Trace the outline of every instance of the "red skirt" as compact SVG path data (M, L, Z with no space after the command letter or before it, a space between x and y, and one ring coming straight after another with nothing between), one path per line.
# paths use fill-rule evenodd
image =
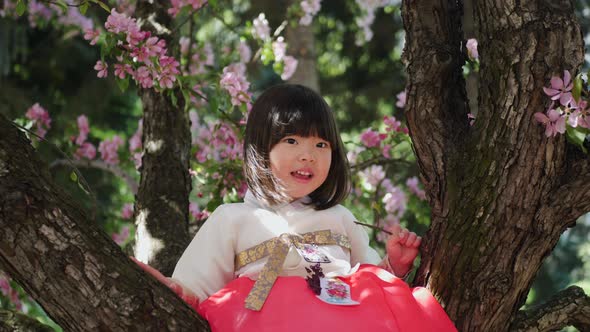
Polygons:
M305 331L369 331L373 332L390 331L408 332L413 331L435 331L440 332L457 331L445 312L428 290L421 287L410 289L407 284L400 279L394 277L384 280L377 276L381 269L372 265L362 265L358 271L349 277L339 278L351 286L351 298L361 304L353 306L344 306L328 304L318 299L303 277L278 277L261 311L255 311L244 308L244 302L254 283L251 279L244 277L234 280L200 304L197 310L210 324L212 331L228 332L233 331L247 332L262 331L300 332Z

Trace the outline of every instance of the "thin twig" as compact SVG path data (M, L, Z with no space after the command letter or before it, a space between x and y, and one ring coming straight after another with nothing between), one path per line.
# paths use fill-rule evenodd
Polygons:
M357 221L353 221L357 224L371 228L379 230L390 235L392 235L392 233L388 231L381 227L365 223L364 223Z

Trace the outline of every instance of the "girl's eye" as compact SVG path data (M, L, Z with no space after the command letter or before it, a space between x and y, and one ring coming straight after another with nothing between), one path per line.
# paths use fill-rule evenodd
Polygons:
M321 143L317 143L316 146L322 148L328 148L329 146L330 145L326 142L319 142Z
M289 144L296 144L296 140L292 138L287 138L283 141Z

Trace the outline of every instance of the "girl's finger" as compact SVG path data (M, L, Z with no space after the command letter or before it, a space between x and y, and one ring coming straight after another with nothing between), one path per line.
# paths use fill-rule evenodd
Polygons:
M410 232L408 235L406 243L407 248L408 247L413 247L415 242L417 238L416 234L414 232Z

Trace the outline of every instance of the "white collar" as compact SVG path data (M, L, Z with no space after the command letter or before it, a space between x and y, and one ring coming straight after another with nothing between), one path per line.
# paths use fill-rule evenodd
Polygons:
M309 196L302 197L292 202L273 205L269 205L255 197L250 190L247 190L244 200L244 203L252 205L256 207L277 212L284 213L290 211L301 211L309 209L313 207L313 206L309 204L312 200Z

